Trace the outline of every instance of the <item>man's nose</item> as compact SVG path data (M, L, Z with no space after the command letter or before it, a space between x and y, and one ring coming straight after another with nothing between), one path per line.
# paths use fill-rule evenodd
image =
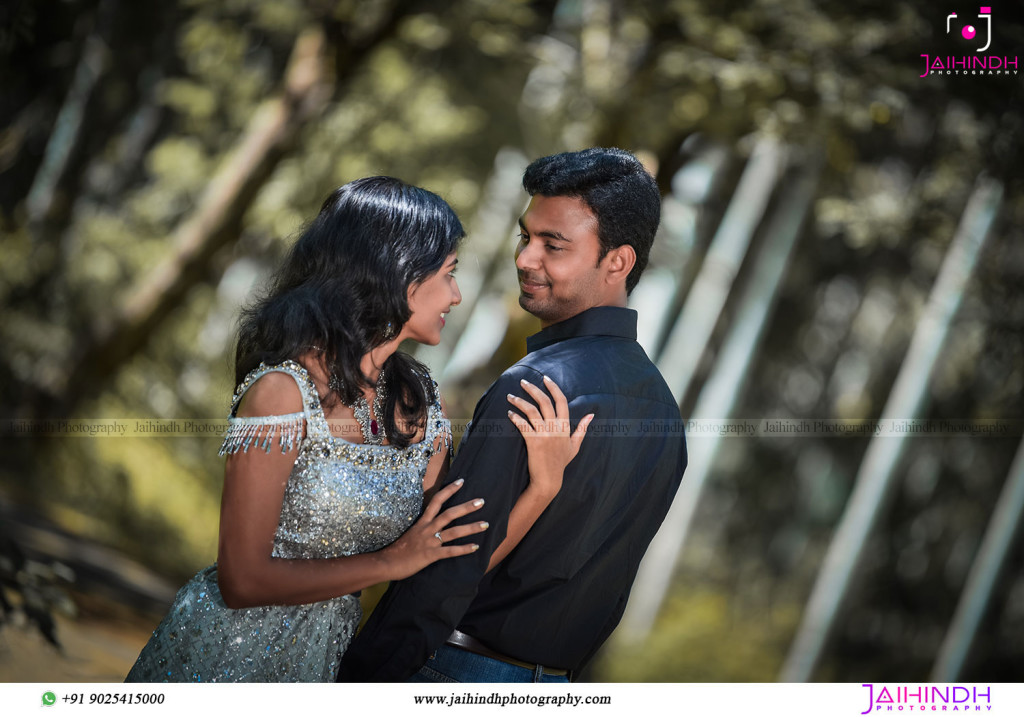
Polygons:
M534 248L536 244L533 242L524 244L521 242L517 248L516 253L515 262L518 269L523 270L528 270L535 269L538 264L538 251Z

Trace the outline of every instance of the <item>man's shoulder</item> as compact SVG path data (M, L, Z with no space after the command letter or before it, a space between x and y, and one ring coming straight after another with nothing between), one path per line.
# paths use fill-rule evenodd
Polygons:
M553 368L578 366L583 362L596 360L601 362L626 360L632 362L639 360L651 364L640 345L634 340L617 336L587 335L586 336L572 337L540 348L528 354L507 370L510 371L546 371Z
M531 353L506 370L494 385L501 385L503 390L517 385L522 378L533 381L546 375L554 380L567 395L602 394L627 394L645 400L677 407L677 402L659 370L636 341L613 337L593 336L567 340Z
M500 392L502 396L511 389L518 387L523 379L535 383L542 380L544 375L547 375L544 365L529 361L527 356L505 369L491 385L488 389L488 393Z
M473 422L476 423L483 418L504 417L510 407L505 396L510 393L522 394L523 390L520 382L524 379L539 386L543 379L544 373L526 364L522 360L504 370L489 386L477 402L473 414Z

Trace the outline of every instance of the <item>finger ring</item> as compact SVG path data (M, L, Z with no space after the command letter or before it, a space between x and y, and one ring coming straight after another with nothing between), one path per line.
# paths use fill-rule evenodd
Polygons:
M442 539L440 531L439 531L434 534L434 535L443 546L443 539Z

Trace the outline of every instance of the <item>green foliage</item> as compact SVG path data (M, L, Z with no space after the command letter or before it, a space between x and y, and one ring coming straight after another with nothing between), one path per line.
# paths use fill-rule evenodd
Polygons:
M690 589L680 586L673 592L649 638L637 646L620 646L613 638L612 649L606 650L593 668L593 680L605 682L770 682L776 679L790 634L795 628L802 606L798 603L774 606L762 611L746 611L737 607L734 592L697 585Z
M470 232L460 262L481 272L483 291L497 295L509 327L490 360L441 387L454 417L466 417L492 377L519 357L536 323L519 310L509 284L512 226L492 217L516 215L524 199L515 182L500 183L501 152L512 149L528 157L591 145L620 145L648 157L665 191L674 190L652 265L680 279L673 306L681 305L757 137L776 136L796 160L821 153L826 165L776 312L753 364L741 408L746 416L868 417L878 415L976 178L984 172L1005 181L1005 209L932 384L933 416L1020 419L1024 361L1020 234L1024 205L1018 174L1024 142L1018 78L919 77L919 52L950 53L958 47L942 35L940 14L931 2L733 1L550 2L463 0L445 4L231 0L128 4L49 1L17 9L10 32L0 32L0 63L17 68L0 100L0 394L4 419L115 417L126 420L223 418L232 388L231 339L237 312L331 189L361 175L390 174L437 191L454 205ZM610 645L594 672L609 680L773 680L864 449L864 442L807 440L744 443L718 465L697 526L704 552L723 565L712 577L684 557L687 585L677 584L647 649ZM221 465L211 438L23 439L5 436L0 490L43 509L67 527L118 547L160 571L182 578L214 556ZM889 662L876 657L894 623L929 646L948 619L1016 441L964 441L914 447L907 458L907 482L877 537L869 590L854 597L850 624L831 651L829 676L838 679L924 678L929 652ZM145 340L129 351L94 357L103 377L85 386L68 384L70 372L107 329L131 313L130 297L150 282L157 267L175 272L182 227L195 218L202 197L230 191L230 180L211 181L239 150L255 119L277 112L296 40L312 27L324 30L325 101L284 146L226 231L229 240L189 277L184 299L146 326ZM1019 643L989 643L974 675L986 679L1024 662ZM1019 583L1005 577L998 590L1004 626L1019 626ZM679 190L679 168L697 169L717 155L701 198ZM1021 27L1000 17L993 42L1007 55L1024 49ZM93 86L75 84L97 41L104 49Z

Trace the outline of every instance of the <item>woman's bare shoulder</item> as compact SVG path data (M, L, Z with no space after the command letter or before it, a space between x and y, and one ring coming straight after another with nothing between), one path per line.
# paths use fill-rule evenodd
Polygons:
M284 415L303 411L302 395L294 378L286 373L274 371L266 373L254 382L243 395L236 414L237 417L251 417Z

